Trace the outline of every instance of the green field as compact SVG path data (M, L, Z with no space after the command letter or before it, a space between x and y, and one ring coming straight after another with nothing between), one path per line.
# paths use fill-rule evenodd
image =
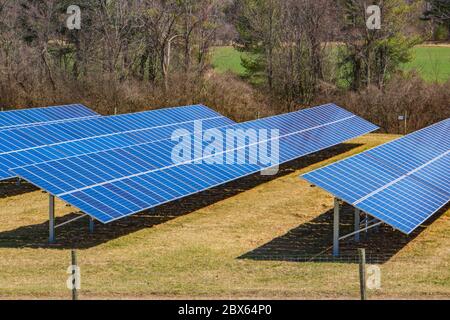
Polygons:
M212 56L212 64L216 71L221 73L229 71L238 75L244 75L245 69L241 64L241 58L242 54L234 48L230 46L224 47L217 47L213 49Z
M447 82L450 78L450 47L436 47L422 46L414 48L414 59L409 63L405 66L405 70L411 70L415 69L426 81L435 82Z
M410 71L414 69L427 81L433 81L444 82L450 79L450 47L419 46L414 49L414 57L412 61L404 66L404 70ZM214 49L212 61L213 67L219 72L223 72L230 71L238 75L243 75L246 70L242 67L240 58L242 54L232 47L218 47Z
M67 270L70 264L70 248L78 249L78 263L81 269L81 299L174 298L296 298L307 299L348 298L357 299L359 295L358 263L348 261L292 261L303 255L331 258L333 198L330 194L299 179L299 175L394 139L396 135L370 134L329 150L300 159L282 167L279 176L266 178L256 175L158 208L153 212L141 214L104 226L97 224L95 234L89 234L87 218L57 230L57 243L51 247L47 243L48 195L27 185L17 186L15 182L0 182L0 299L25 298L71 299L71 292L66 288ZM354 254L357 246L367 246L368 258L377 253L381 258L382 288L368 293L371 299L395 298L408 299L450 298L450 211L443 210L431 221L408 237L385 226L358 245L350 240L341 242L342 254ZM75 209L57 201L57 224L73 218ZM353 209L342 211L342 233L353 231Z

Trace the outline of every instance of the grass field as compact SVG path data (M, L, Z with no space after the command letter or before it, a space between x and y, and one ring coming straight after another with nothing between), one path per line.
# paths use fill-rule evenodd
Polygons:
M106 226L99 226L93 235L88 234L88 221L82 220L57 231L58 244L50 247L46 244L48 199L45 194L26 185L18 187L13 183L0 183L0 298L43 298L70 299L70 292L66 288L67 270L70 260L70 248L77 248L82 278L80 298L313 298L358 298L358 266L349 259L330 261L331 215L333 200L329 194L300 180L298 175L393 139L390 135L371 134L335 148L288 164L276 178L253 176L158 209L152 213L143 214ZM450 211L440 214L428 228L423 227L409 238L386 227L371 235L359 246L366 246L370 257L378 257L382 273L382 288L369 294L369 298L450 298ZM70 213L73 209L58 203L58 223L73 217ZM352 256L357 245L350 241L343 243L343 256ZM324 250L317 262L293 262L299 258L316 254ZM344 232L351 229L351 210L344 214Z
M445 47L433 46L419 46L414 49L414 60L404 66L404 70L410 71L414 69L427 81L433 81L444 82L450 79L450 46ZM218 47L214 49L212 61L214 68L220 72L230 71L238 75L243 75L245 71L241 64L240 58L242 53L238 52L232 47Z
M450 80L450 46L446 47L430 46L423 46L414 48L414 59L405 66L405 70L416 70L426 81L443 82Z
M212 54L212 64L215 70L221 73L229 71L238 75L242 76L245 72L245 68L241 64L241 59L242 53L230 46L226 46L224 47L214 47Z

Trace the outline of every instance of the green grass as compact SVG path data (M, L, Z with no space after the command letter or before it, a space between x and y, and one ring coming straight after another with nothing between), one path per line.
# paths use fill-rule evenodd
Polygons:
M159 208L152 214L142 214L105 226L96 225L96 233L89 235L86 218L57 230L57 245L50 247L46 245L48 196L40 191L25 190L13 183L0 183L0 299L27 298L43 298L70 299L71 292L66 287L67 271L70 261L70 247L78 248L78 262L81 269L81 287L80 298L226 298L358 298L358 265L350 263L296 263L278 259L272 260L238 259L242 256L269 246L268 255L288 255L292 251L303 250L308 241L329 247L330 243L333 200L331 195L297 178L302 174L391 140L397 136L378 134L371 134L351 141L351 145L338 152L324 152L284 168L284 175L269 181L253 184L248 182L218 190L208 195ZM408 238L387 227L369 237L368 252L372 253L374 241L378 241L390 248L400 241L404 242L390 260L382 265L382 290L370 292L369 298L450 298L450 210L417 236ZM74 210L57 201L58 223ZM344 223L342 232L352 229L352 223ZM179 212L190 206L195 207L183 216ZM328 217L325 222L317 217ZM313 238L308 240L305 231ZM343 242L342 251L347 248Z
M450 47L419 46L414 49L414 57L412 61L404 66L404 70L409 71L415 69L422 76L424 80L431 82L433 81L442 82L448 81L450 78ZM232 47L216 47L213 52L212 61L213 66L218 72L222 73L228 71L232 72L238 75L244 75L245 71L241 64L241 55L243 55Z
M447 82L450 78L450 47L440 47L423 46L414 48L414 60L404 66L405 70L416 70L426 81L433 82Z
M245 74L245 68L241 64L241 58L242 54L233 47L228 46L226 47L217 47L213 49L212 56L212 64L216 71L220 73L228 72L229 71L238 75L241 76Z

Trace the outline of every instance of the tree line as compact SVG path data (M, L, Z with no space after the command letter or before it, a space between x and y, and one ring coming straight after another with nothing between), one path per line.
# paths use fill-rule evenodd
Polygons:
M343 81L351 90L357 90L374 85L381 89L388 80L399 68L402 63L408 62L411 58L411 49L421 41L420 37L406 34L406 26L413 23L415 6L402 0L386 0L379 3L384 16L381 29L369 30L367 26L367 1L351 0L289 0L285 1L267 0L238 0L236 4L240 13L236 23L239 34L237 49L253 54L243 61L249 77L263 77L269 88L283 97L290 106L311 101L315 96L323 83L337 84L337 80Z
M174 63L186 73L203 73L206 65L206 57L222 15L221 2L212 0L151 0L129 1L87 0L77 1L82 13L82 28L78 30L70 30L65 27L66 10L73 1L42 0L16 1L0 0L1 60L5 73L25 90L28 82L21 76L27 74L23 70L25 65L36 70L36 77L41 80L46 79L54 90L57 85L55 78L61 73L73 79L79 79L92 74L104 74L122 81L132 78L153 83L160 82L168 89L171 68Z
M81 10L81 29L70 30L66 25L67 8L74 3L70 0L0 0L0 103L2 107L68 103L78 101L94 106L101 112L111 113L115 108L122 112L137 111L151 107L205 102L237 120L247 120L255 117L294 110L327 100L359 103L359 97L373 92L378 105L395 90L394 84L415 83L401 74L401 64L412 59L412 48L427 37L409 32L409 27L417 23L419 16L444 24L448 23L448 9L445 2L437 0L423 12L423 0L398 0L368 1L381 7L382 29L368 30L367 25L367 1L359 0L113 0L81 0L76 2ZM213 46L223 39L233 42L235 48L243 53L242 64L246 71L245 79L229 74L219 75L211 69L210 59ZM379 120L386 123L386 131L393 131L389 124L405 105L405 100L387 102L389 106L384 112L390 116ZM373 119L380 109L354 105L349 108ZM447 98L438 85L431 88L423 84L424 91L437 93L439 102ZM445 108L433 105L429 114L446 114ZM427 116L427 120L417 122L417 127L434 120Z

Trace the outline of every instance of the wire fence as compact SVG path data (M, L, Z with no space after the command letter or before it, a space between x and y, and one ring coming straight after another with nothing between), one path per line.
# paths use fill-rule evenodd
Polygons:
M148 245L148 253L138 250L131 252L114 244L103 246L101 250L78 249L75 261L71 250L61 249L48 253L50 259L41 259L38 268L33 269L38 251L28 249L21 253L19 262L13 257L2 261L2 275L0 279L0 297L9 292L11 297L32 295L37 297L90 299L97 298L119 298L218 299L361 299L360 258L357 251L334 257L328 253L317 255L262 255L250 258L199 246L180 251L166 250L153 243ZM366 254L365 281L368 299L450 299L450 256L443 254L432 256L427 254L413 255L403 252L395 256L375 254ZM28 263L32 264L25 274L23 266ZM76 285L76 293L70 285Z

